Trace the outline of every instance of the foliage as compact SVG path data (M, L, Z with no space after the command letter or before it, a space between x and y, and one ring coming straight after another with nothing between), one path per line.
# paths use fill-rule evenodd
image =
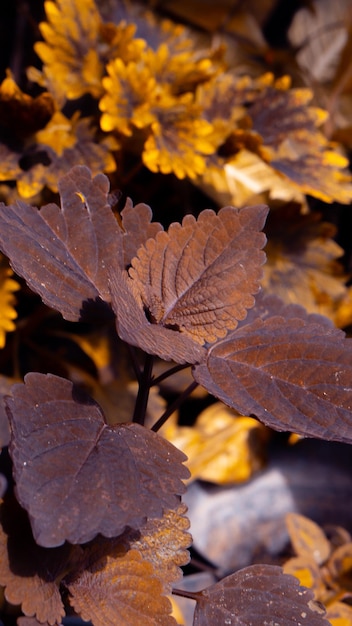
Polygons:
M2 364L0 426L2 451L0 482L0 584L3 589L0 616L5 626L61 626L72 613L95 626L173 625L184 619L172 611L170 595L190 598L195 603L194 626L218 624L307 623L316 626L347 624L351 618L350 585L351 539L347 531L335 528L326 533L314 522L292 512L286 522L296 556L281 566L252 564L237 572L216 572L216 579L200 592L178 589L193 552L186 507L180 499L190 481L199 479L225 485L247 480L264 465L268 442L281 433L352 444L352 343L341 329L352 322L350 267L339 260L344 250L334 240L336 231L313 207L352 202L352 187L344 136L328 132L329 116L314 87L265 65L258 71L240 66L241 53L228 38L216 39L170 21L134 2L99 0L46 0L34 47L37 57L21 76L14 66L6 70L0 88L0 232L0 360ZM182 3L168 3L169 14L186 11L187 20L212 32L212 23ZM222 30L244 33L246 10L223 23ZM195 397L202 402L198 417L177 413L188 410ZM340 63L335 80L335 97L339 91ZM219 17L224 3L208 10Z

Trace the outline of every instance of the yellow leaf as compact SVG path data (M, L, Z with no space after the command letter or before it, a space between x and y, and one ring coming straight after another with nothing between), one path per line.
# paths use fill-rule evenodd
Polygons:
M331 549L330 543L327 539L322 529L314 522L305 516L295 513L290 513L286 515L286 525L294 549L297 555L307 558L313 559L319 565L325 562L329 556Z
M301 585L311 589L314 591L316 599L319 599L325 591L325 586L321 572L314 559L306 558L308 557L295 557L290 559L283 564L283 569L286 574L290 574L299 579Z
M260 455L260 441L263 437L264 429L255 419L237 416L219 401L201 413L193 427L179 427L173 423L168 424L161 433L189 457L186 464L191 472L191 480L200 479L222 484L231 484L248 480L254 471L258 470L262 465L262 459Z
M37 132L35 137L37 142L49 146L60 156L62 155L65 149L73 147L76 143L77 139L74 130L74 121L80 116L76 114L72 120L70 120L64 115L61 112L57 111L43 130Z
M335 602L327 607L327 612L326 617L329 621L332 626L351 626L352 622L352 607L342 602Z
M15 299L14 292L20 289L20 285L12 278L13 274L12 270L6 266L4 266L2 260L2 264L0 267L0 348L4 347L6 339L6 333L15 330L16 326L13 320L17 318L17 313L14 307L16 301Z

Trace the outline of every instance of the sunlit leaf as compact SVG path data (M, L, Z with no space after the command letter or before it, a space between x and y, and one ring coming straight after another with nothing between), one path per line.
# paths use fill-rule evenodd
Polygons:
M311 591L299 586L298 580L291 576L284 574L280 567L271 565L253 565L237 572L227 577L210 587L197 594L197 605L195 611L194 626L208 626L215 624L226 624L234 626L262 626L266 623L272 623L278 626L294 626L305 623L310 626L328 626L328 622L323 618L324 612L312 602L313 596Z
M138 57L144 46L143 42L134 39L135 27L131 24L122 23L121 25L105 24L102 20L94 0L49 0L44 3L47 21L40 24L40 30L45 42L37 42L34 47L44 64L42 76L31 68L30 77L45 85L55 96L58 102L64 102L66 98L71 99L76 99L88 93L95 97L99 97L102 92L102 77L105 71L105 65L108 60L118 55L128 60Z
M331 551L330 543L320 526L305 516L295 513L289 513L286 517L286 524L292 545L297 555L299 556L311 558L319 565L325 562L329 556Z
M327 607L327 618L332 626L349 626L352 622L352 607L346 603L340 602L335 602Z
M177 495L185 491L181 478L188 478L188 472L182 463L185 459L183 454L152 431L134 423L112 426L106 424L100 407L90 398L73 387L72 383L56 376L31 373L25 377L25 384L14 385L12 397L8 402L13 437L10 449L13 462L17 496L21 505L28 511L35 539L39 545L46 547L59 546L66 540L76 543L86 543L99 533L110 538L121 534L127 525L136 529L148 517L161 517L165 508L173 508L178 500Z
M0 258L0 349L4 347L6 340L6 333L15 330L16 326L14 321L17 317L17 313L15 308L16 300L14 293L20 289L20 286L17 281L13 279L13 273L10 268L4 264L4 260Z
M223 340L210 347L206 363L194 367L194 378L211 393L244 415L253 415L276 430L292 431L302 435L347 442L352 442L352 353L351 340L345 338L344 333L333 327L326 318L307 314L304 309L293 305L283 306L276 301L257 298L259 307L253 309L243 323Z
M326 588L322 573L314 558L305 557L301 556L302 557L294 557L285 562L283 566L283 570L286 574L290 574L296 577L299 581L301 585L310 589L314 592L316 599L320 599Z
M119 624L126 626L138 626L142 624L146 626L176 626L176 622L170 614L171 610L171 605L169 601L163 594L162 582L150 563L144 560L136 550L131 550L126 553L117 550L115 555L112 554L93 564L91 568L87 568L66 583L70 593L70 602L77 613L85 620L92 620L94 626L115 626Z
M132 267L129 272L131 279L131 288L140 299L151 321L157 324L183 332L199 343L210 342L225 335L228 330L237 326L239 320L245 319L246 311L254 305L253 295L258 289L264 255L260 250L265 240L264 235L259 232L263 225L268 210L262 205L239 210L232 207L222 208L218 215L209 210L203 211L196 222L194 216L186 216L181 225L176 223L171 225L168 232L159 232L153 240L149 240L138 252L138 256L132 260Z
M262 465L262 460L260 454L260 434L263 430L258 421L252 418L237 416L222 403L215 403L202 412L192 427L180 426L173 424L169 420L161 433L178 448L182 450L188 458L186 464L191 474L191 480L199 479L220 484L231 484L248 480L254 471L258 470Z
M192 543L192 538L188 531L190 524L186 516L187 508L183 503L175 510L171 510L165 511L162 519L148 519L144 525L140 526L137 538L135 533L127 531L123 537L123 542L128 541L129 547L138 551L144 559L152 564L159 577L162 582L165 593L170 593L172 585L182 577L182 573L181 566L188 564L190 557L189 553L187 549Z
M13 267L17 273L25 278L32 289L40 294L45 303L61 312L66 319L77 320L81 316L83 303L88 300L96 300L99 296L109 302L110 296L107 283L107 274L109 266L122 261L122 246L120 242L121 231L108 203L107 196L109 188L107 178L102 174L93 179L87 167L76 167L60 181L61 209L55 204L45 205L40 211L22 202L7 207L2 205L0 216L0 240L4 253L9 257Z

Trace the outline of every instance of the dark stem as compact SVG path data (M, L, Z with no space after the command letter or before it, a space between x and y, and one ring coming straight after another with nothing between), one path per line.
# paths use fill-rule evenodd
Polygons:
M153 426L151 430L157 432L163 425L174 411L176 411L181 405L188 397L198 385L197 381L193 381L177 399L169 406L161 417L157 421Z
M135 348L131 345L127 343L126 343L130 356L132 364L135 374L137 381L140 385L142 378L142 374L138 361Z
M158 385L164 380L166 379L177 372L187 368L190 367L190 364L180 364L171 368L164 372L154 379L153 380L152 384L153 386Z
M132 421L139 424L144 425L151 383L152 378L153 360L153 356L147 354L145 359L145 363L143 371L141 374L139 382L139 387Z
M182 597L191 599L197 601L199 595L199 591L198 593L179 589L172 589L172 594Z

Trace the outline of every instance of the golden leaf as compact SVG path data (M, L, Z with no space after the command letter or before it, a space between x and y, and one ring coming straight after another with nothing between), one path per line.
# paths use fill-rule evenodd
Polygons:
M314 591L316 599L321 598L325 591L325 584L319 567L313 558L298 556L290 559L283 564L283 569L286 574L290 574L298 578L302 586L312 589Z
M13 320L17 318L17 313L14 307L16 300L13 293L21 288L17 281L12 278L13 274L12 270L6 265L4 265L3 259L1 259L0 270L0 348L4 347L6 339L6 333L15 330L16 326Z
M342 602L334 602L327 607L327 612L326 617L329 621L332 626L350 626L352 623L352 607Z
M182 502L176 510L165 510L162 519L148 519L146 523L139 528L139 538L134 538L135 533L126 531L124 538L128 540L130 549L138 551L145 560L152 564L154 569L158 574L163 584L164 592L170 594L172 585L182 577L182 572L180 567L186 565L190 559L188 549L192 542L192 538L188 531L190 524L188 519L185 515L187 511L187 507Z
M101 80L105 72L105 66L108 61L118 55L128 61L138 56L145 45L143 41L134 39L135 27L122 22L120 25L104 24L94 0L48 0L44 3L47 21L40 24L40 30L45 41L35 43L35 50L43 62L44 66L42 76L32 68L30 74L31 78L44 84L55 96L58 103L62 103L67 99L76 99L87 93L99 99L103 90Z
M137 550L131 550L126 553L117 547L114 554L109 554L85 569L66 584L71 594L70 602L74 609L86 621L91 620L95 626L115 626L119 624L126 626L155 626L159 624L165 626L176 626L176 622L170 614L171 610L171 603L163 594L162 582L154 570L151 564L144 560Z
M313 559L319 565L325 562L329 556L331 551L330 543L321 528L314 522L305 516L295 513L290 513L286 515L286 526L294 549L297 555L307 558Z
M249 417L236 416L231 410L221 403L217 402L209 407L201 413L193 427L180 427L169 421L161 432L170 441L188 456L187 466L191 473L191 480L200 479L209 481L219 484L231 484L248 480L255 471L262 467L262 459L260 453L260 440L263 436L265 431L258 421Z

